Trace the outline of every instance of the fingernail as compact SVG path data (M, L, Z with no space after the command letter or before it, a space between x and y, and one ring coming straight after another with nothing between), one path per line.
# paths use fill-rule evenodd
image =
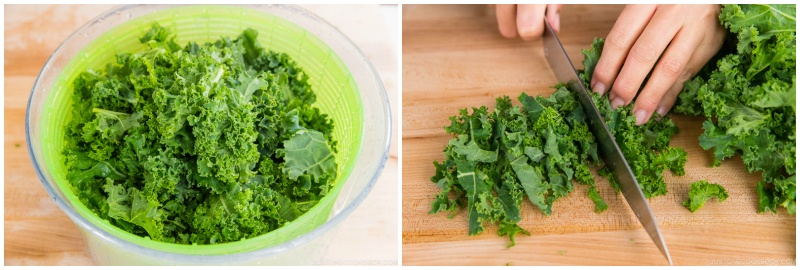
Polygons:
M605 94L606 89L605 85L601 82L597 82L592 85L592 90L593 90L598 93L602 95Z
M616 98L616 96L615 92L610 92L609 95L609 100L614 100L612 99Z
M612 109L616 109L623 105L624 105L624 101L622 99L617 97L612 99L611 104Z
M645 123L646 122L645 115L646 117L646 113L644 110L638 109L640 110L636 110L634 114L636 119L636 125L641 125Z
M656 111L659 115L661 117L665 116L666 112L666 108L663 106L659 106Z

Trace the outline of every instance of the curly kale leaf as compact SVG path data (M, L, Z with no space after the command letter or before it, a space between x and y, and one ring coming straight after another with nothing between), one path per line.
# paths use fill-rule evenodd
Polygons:
M171 30L154 24L140 39L147 49L134 53L121 53L103 69L83 71L73 82L71 119L65 124L67 178L80 201L102 218L131 233L160 241L188 244L209 244L230 242L253 237L276 229L306 212L327 194L337 175L335 141L331 136L333 124L330 118L313 106L316 97L303 70L285 54L265 50L257 43L257 31L248 29L235 39L225 37L205 44L189 43L183 47L178 46Z
M703 206L705 202L715 197L721 202L725 201L729 196L726 190L721 185L714 183L715 184L708 183L705 179L691 183L689 194L688 193L689 198L681 204L689 210L689 211L694 212Z
M786 208L791 215L795 213L796 194L794 190L795 183L796 135L796 5L724 5L719 18L721 23L728 29L730 38L723 46L718 61L708 63L700 74L685 84L676 112L694 115L704 115L708 118L703 125L704 132L700 137L700 145L706 150L713 150L714 158L712 166L719 166L722 160L740 154L749 173L762 172L762 181L755 187L760 197L759 212L769 211L776 212L778 206Z

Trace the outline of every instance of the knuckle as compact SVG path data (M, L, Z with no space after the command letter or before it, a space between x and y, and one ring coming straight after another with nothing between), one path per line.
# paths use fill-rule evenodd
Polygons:
M643 40L636 44L633 49L632 54L633 58L638 61L645 63L654 61L658 55L657 46L651 41L647 40Z
M655 97L654 95L650 94L645 94L638 97L636 102L639 107L646 110L653 110L660 103L661 99L661 97Z
M593 75L592 75L595 80L602 82L605 84L611 80L611 74L608 73L605 68L596 68L601 65L599 64L595 67L594 71Z
M605 44L612 50L621 51L626 51L631 40L630 35L625 32L626 31L615 29L611 29L613 30L609 33Z
M622 99L628 101L632 100L635 95L638 91L638 86L632 85L634 84L626 80L622 78L618 79L613 88L614 92Z
M519 35L523 40L528 41L534 41L539 39L540 38L542 34L540 30L535 29L531 29L529 30L521 31L520 30Z
M529 33L530 37L534 39L534 40L538 40L543 34L544 30L544 25L542 24L537 24L532 27Z
M684 69L678 78L679 81L684 82L692 78L695 72L690 69Z
M542 36L544 29L544 24L531 24L527 21L523 20L518 20L517 25L517 29L519 36L528 41L534 40L538 40Z
M684 64L676 58L666 58L661 65L661 72L665 75L671 78L678 78L684 71Z

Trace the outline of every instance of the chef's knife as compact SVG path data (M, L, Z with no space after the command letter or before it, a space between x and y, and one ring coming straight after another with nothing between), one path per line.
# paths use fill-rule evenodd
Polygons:
M672 266L672 261L654 216L644 195L640 188L636 179L614 138L578 75L560 41L547 20L545 18L545 28L543 36L543 42L545 55L550 66L559 81L567 84L568 88L576 94L589 120L589 125L599 144L600 153L605 164L617 177L624 197L649 235L667 259Z

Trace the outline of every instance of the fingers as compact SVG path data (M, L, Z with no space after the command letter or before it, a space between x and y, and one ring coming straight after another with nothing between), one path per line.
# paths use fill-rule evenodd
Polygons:
M623 10L609 34L607 38L600 58L595 68L590 85L593 90L601 94L605 93L614 82L627 55L636 40L645 28L656 9L656 5L628 5Z
M686 81L692 78L720 49L724 39L725 31L720 25L719 27L703 34L703 38L701 43L688 62L683 71L661 100L656 108L656 112L663 117L674 105L680 92L681 92Z
M697 19L698 24L685 25L676 35L656 65L649 80L637 98L633 110L638 126L648 121L654 112L663 117L673 106L684 84L688 80L712 58L720 48L724 38L725 31L716 21L718 14L718 7L711 7L710 12L699 11L688 15Z
M695 50L702 40L702 32L698 32L694 29L690 28L683 28L675 37L654 68L649 80L637 98L633 110L637 125L640 125L648 121L657 107L668 92L675 91L679 93L680 89L687 78L680 78L692 73L687 69L687 64L690 60ZM634 95L641 82L633 86ZM666 110L662 110L659 114L663 116ZM620 79L625 75L620 74ZM622 83L622 78L618 81ZM679 78L683 80L678 82Z
M674 105L680 93L683 89L685 83L694 76L699 69L703 67L708 60L716 53L718 49L710 53L701 52L694 54L678 77L674 84L670 85L666 92L660 100L655 108L655 111L651 112L645 119L649 119L653 113L657 113L658 115L663 117L668 112L669 112ZM645 122L640 122L637 118L637 126L642 124ZM638 106L639 100L638 98L634 107ZM639 110L635 108L634 111Z
M508 38L513 38L517 37L517 28L516 23L517 5L511 4L497 4L495 7L495 11L498 24L499 31L503 37Z
M556 32L560 30L560 19L559 12L562 6L554 4L550 5L538 4L512 5L514 4L496 4L495 9L496 16L498 23L498 28L502 36L509 38L514 38L518 36L527 41L538 40L542 35L544 31L544 23L545 13L547 13L547 17Z
M682 24L677 24L671 19L682 15L677 13L678 9L662 6L654 15L641 35L636 41L627 57L617 78L614 82L612 88L615 93L615 99L620 99L622 104L629 104L637 94L645 79L669 44L674 39ZM654 74L651 78L657 77L670 72L669 77L666 81L656 78L656 81L663 81L664 88L657 85L658 99L653 100L653 107L663 95L667 87L673 83L675 78L679 75L691 55L692 46L696 47L699 42L691 42L688 48L684 46L673 52L673 57L662 60L667 65L663 65L658 76ZM641 121L645 121L652 111L634 111L634 115ZM690 28L686 30L692 35L696 30ZM619 100L611 102L619 104Z
M517 6L516 21L518 34L522 39L527 41L536 40L542 36L544 29L544 18L546 5L540 4L521 4Z
M554 31L559 33L560 29L560 15L559 13L563 5L561 4L548 4L546 8L546 17Z

